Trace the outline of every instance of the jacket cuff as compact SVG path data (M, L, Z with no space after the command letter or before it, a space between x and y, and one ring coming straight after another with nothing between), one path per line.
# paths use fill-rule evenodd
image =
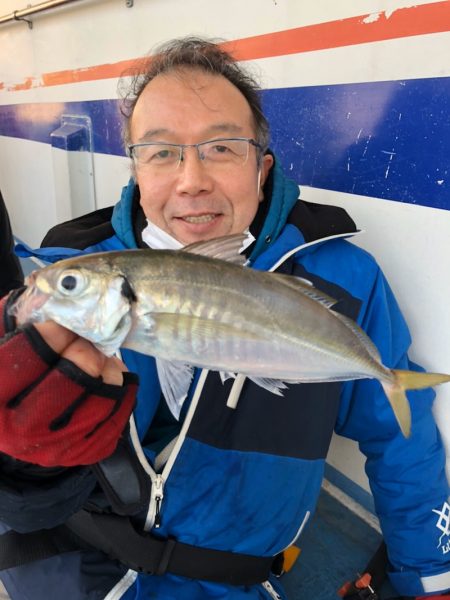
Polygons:
M439 574L422 576L422 578L416 571L389 572L388 575L391 582L395 589L403 596L417 597L426 594L434 595L448 591L450 588L450 569Z

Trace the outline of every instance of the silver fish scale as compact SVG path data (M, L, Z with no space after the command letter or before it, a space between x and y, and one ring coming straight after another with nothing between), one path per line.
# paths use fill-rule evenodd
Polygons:
M153 337L146 340L140 336L139 344L148 352L167 359L191 363L202 367L239 372L290 380L329 380L352 373L352 377L389 377L388 372L371 357L355 334L326 307L287 286L282 286L268 274L186 253L159 252L157 260L148 260L146 264L126 273L144 307L147 302L149 311L156 321Z

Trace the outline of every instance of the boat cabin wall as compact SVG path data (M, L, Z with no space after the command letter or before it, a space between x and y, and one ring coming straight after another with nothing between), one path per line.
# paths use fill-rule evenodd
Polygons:
M2 0L0 10L0 182L17 238L35 246L53 224L116 202L131 173L121 140L121 122L117 91L118 78L133 61L167 39L190 34L232 40L234 52L262 82L264 104L272 129L272 146L288 174L299 182L303 200L343 205L365 232L356 242L374 254L387 275L412 330L411 358L432 371L450 371L450 312L447 305L450 294L450 61L450 2L390 0L300 2L296 0L194 0L77 0L24 17L25 0ZM368 491L362 458L354 444L335 436L329 455L327 477ZM445 440L450 447L450 386L441 386L434 406Z

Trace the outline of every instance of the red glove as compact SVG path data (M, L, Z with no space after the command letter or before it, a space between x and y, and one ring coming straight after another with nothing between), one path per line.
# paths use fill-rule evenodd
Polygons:
M6 315L5 306L10 301L11 297L0 300L0 378L0 451L17 459L46 467L62 466L66 467L93 464L112 454L133 410L138 380L135 374L117 371L123 378L122 385L105 383L101 375L122 364L116 359L107 359L88 343L56 325L27 326L9 333L14 321ZM65 334L69 342L60 355L44 340L37 328L53 327ZM86 352L106 366L105 370L99 369L98 376L92 376L64 356L86 356Z

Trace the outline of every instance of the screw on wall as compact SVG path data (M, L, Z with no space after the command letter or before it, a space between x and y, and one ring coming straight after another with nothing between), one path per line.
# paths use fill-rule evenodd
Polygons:
M126 0L126 7L130 8L133 7L134 3L134 0Z

